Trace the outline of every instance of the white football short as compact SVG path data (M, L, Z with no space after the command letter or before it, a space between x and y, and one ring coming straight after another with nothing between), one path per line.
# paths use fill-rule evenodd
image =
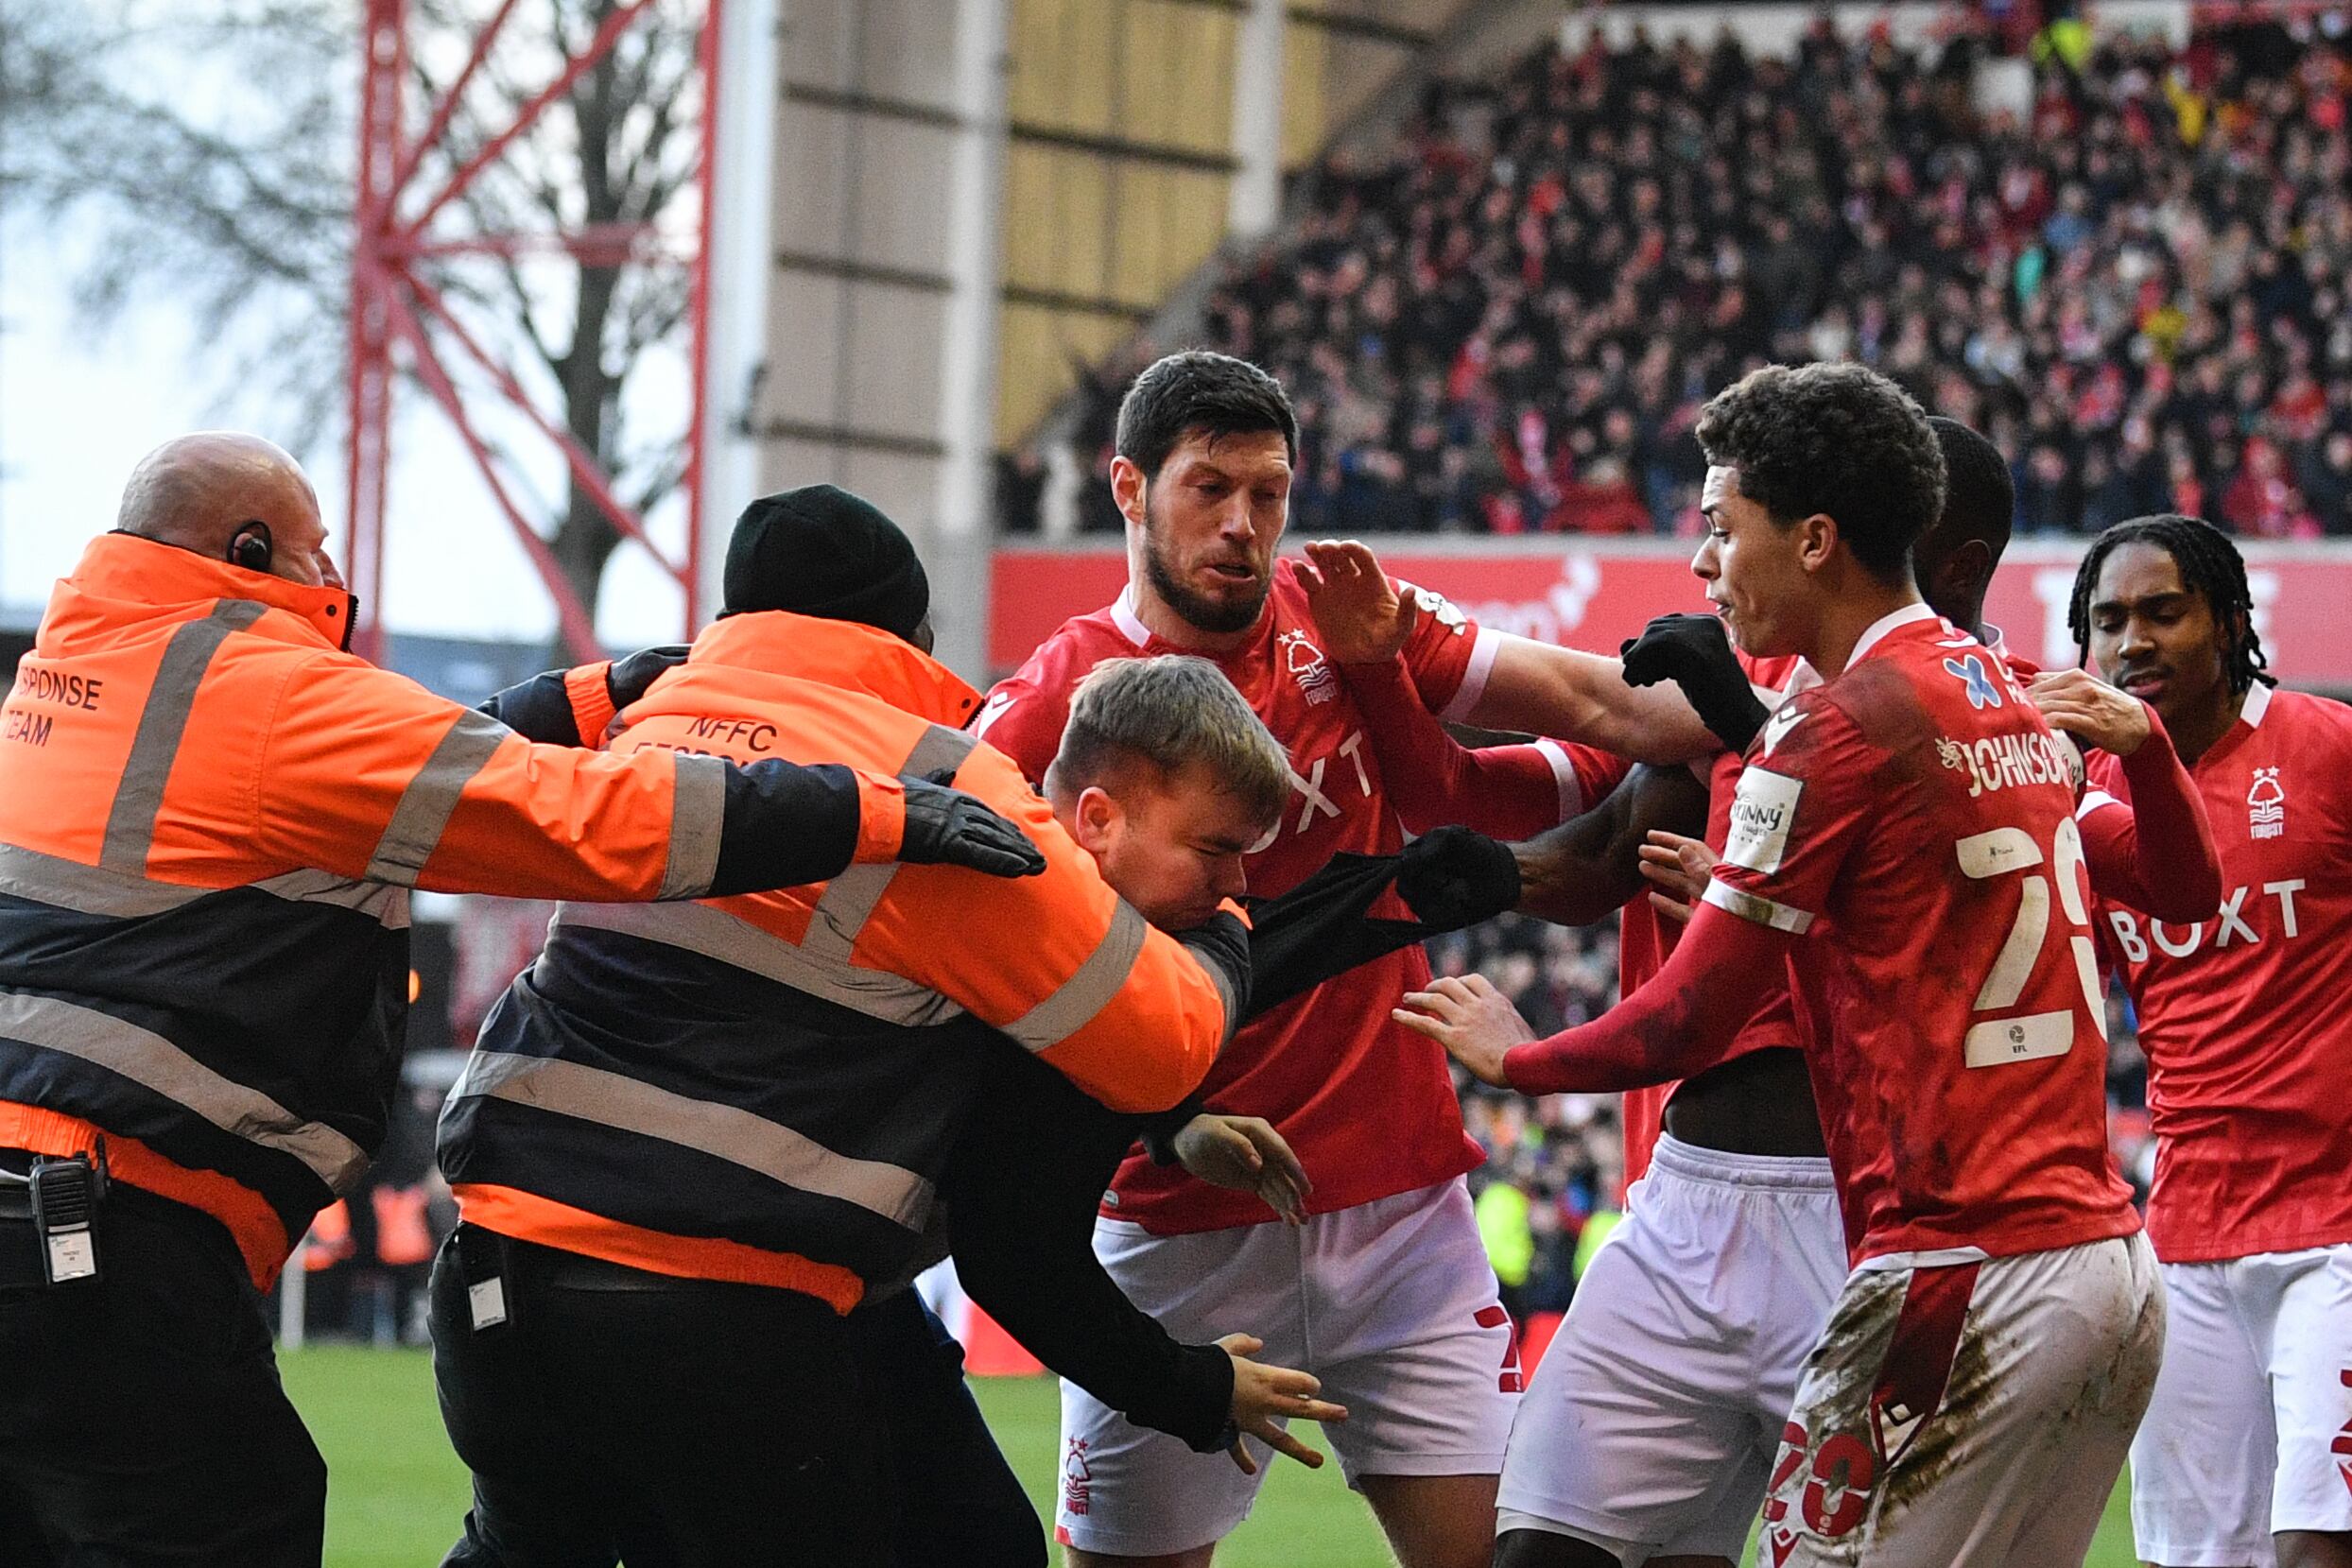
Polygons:
M1964 1261L1965 1253L1871 1260L1850 1276L1806 1370L1770 1483L1757 1561L1762 1568L2080 1568L2153 1387L2164 1346L2164 1299L2153 1255L2143 1235L1987 1260Z
M2352 1244L2211 1263L2166 1264L2161 1270L2169 1305L2165 1367L2132 1454L2134 1531L2140 1559L2170 1568L2272 1568L2274 1531L2352 1532Z
M1500 1487L1498 1530L1531 1529L1572 1536L1615 1553L1630 1568L1654 1556L1716 1556L1738 1561L1755 1518L1803 1370L1848 1272L1845 1240L1828 1161L1734 1155L1661 1138L1647 1175L1629 1190L1627 1216L1592 1258L1566 1317L1534 1373L1513 1426Z
M1496 1473L1521 1386L1513 1335L1477 1228L1465 1183L1461 1179L1310 1218L1300 1230L1275 1223L1156 1237L1131 1221L1098 1219L1095 1248L1120 1288L1179 1340L1198 1344L1241 1331L1265 1341L1257 1360L1309 1370L1322 1380L1322 1397L1347 1407L1351 1418L1324 1433L1352 1488L1365 1476ZM1055 1535L1063 1542L1098 1553L1140 1556L1183 1552L1224 1538L1250 1513L1262 1476L1245 1475L1224 1454L1198 1455L1173 1438L1134 1425L1065 1380L1062 1387L1064 1468Z

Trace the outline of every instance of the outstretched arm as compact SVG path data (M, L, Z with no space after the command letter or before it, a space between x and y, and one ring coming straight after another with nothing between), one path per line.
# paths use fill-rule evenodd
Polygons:
M615 715L642 698L655 680L685 661L689 650L682 645L646 648L617 661L600 661L568 669L548 671L493 694L476 708L531 741L544 744L597 748Z
M1307 1374L1249 1361L1258 1342L1237 1333L1213 1345L1180 1344L1124 1295L1095 1256L1091 1242L1098 1201L1132 1139L1134 1121L1108 1111L1024 1052L993 1053L978 1101L942 1181L959 1276L974 1300L1045 1364L1137 1423L1166 1432L1204 1454L1231 1445L1239 1464L1249 1457L1234 1436L1237 1428L1315 1467L1322 1456L1271 1425L1271 1418L1343 1420L1344 1410L1316 1400L1317 1381Z
M1559 823L1580 804L1582 792L1573 762L1556 743L1520 744L1473 749L1462 746L1427 708L1401 656L1380 663L1339 666L1363 715L1387 798L1409 833L1423 834L1442 825L1458 824L1504 840L1525 838Z
M1652 830L1697 836L1705 832L1709 791L1686 767L1640 767L1595 808L1529 842L1513 846L1523 884L1518 911L1565 925L1591 924L1630 901L1644 888L1638 852Z
M1497 639L1493 663L1476 701L1461 717L1479 727L1563 737L1651 763L1685 762L1721 749L1680 691L1665 685L1641 690L1626 683L1618 660L1489 631ZM1373 553L1358 542L1310 542L1301 577L1328 656L1341 663L1383 663L1403 650L1419 609L1395 592Z
M1508 1001L1480 976L1437 980L1429 991L1408 993L1395 1020L1435 1040L1482 1081L1526 1094L1621 1092L1691 1077L1721 1061L1754 1011L1765 988L1781 971L1793 937L1708 903L1702 905L1664 967L1648 984L1597 1021L1538 1041ZM1720 882L1711 896L1742 897Z

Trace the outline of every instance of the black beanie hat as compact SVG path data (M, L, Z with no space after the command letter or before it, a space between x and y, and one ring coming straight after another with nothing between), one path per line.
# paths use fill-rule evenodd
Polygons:
M895 524L868 501L831 485L820 483L755 499L744 509L731 536L724 566L722 614L779 611L870 625L911 641L928 608L928 578L908 540Z

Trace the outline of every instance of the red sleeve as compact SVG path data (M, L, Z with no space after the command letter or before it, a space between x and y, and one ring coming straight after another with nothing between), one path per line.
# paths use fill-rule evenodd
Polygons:
M1033 680L1027 669L994 686L973 722L975 735L1012 759L1033 786L1042 789L1046 772L1057 753L1068 713L1069 695L1067 689L1048 689Z
M1614 784L1599 760L1608 754L1548 742L1470 750L1455 740L1428 709L1402 658L1382 664L1340 666L1362 716L1380 772L1384 794L1409 831L1417 835L1455 823L1506 841L1531 837L1573 816ZM1585 784L1587 771L1601 787L1588 794Z
M1415 610L1402 657L1427 710L1448 719L1462 719L1482 695L1499 639L1496 633L1480 629L1442 594L1392 577L1392 584Z
M1793 935L1702 904L1661 970L1633 995L1592 1023L1513 1049L1505 1056L1504 1074L1513 1089L1525 1094L1624 1092L1692 1077L1725 1059L1770 987L1784 974Z
M2208 919L2222 900L2222 885L2217 847L2195 787L2160 721L2151 708L2149 738L2129 757L2118 759L2129 802L2096 787L2087 791L2078 811L2090 883L2099 895L2170 922L2188 923Z
M1815 689L1799 695L1775 714L1748 757L1732 801L1728 835L1704 900L1748 920L1801 936L1823 908L1856 839L1881 806L1876 781L1885 756L1838 706Z

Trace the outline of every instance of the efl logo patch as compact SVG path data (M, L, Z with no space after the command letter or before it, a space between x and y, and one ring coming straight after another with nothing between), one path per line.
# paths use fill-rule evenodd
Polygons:
M2003 706L2003 698L1978 654L1970 653L1963 659L1956 660L1948 658L1943 661L1943 669L1963 681L1972 709L1997 708Z
M1778 870L1785 854L1790 824L1803 790L1802 781L1752 766L1740 775L1737 795L1731 808L1729 832L1722 859L1725 863L1766 873Z
M2283 836L2285 797L2277 767L2255 768L2248 797L2250 837L2257 839L2277 838Z

